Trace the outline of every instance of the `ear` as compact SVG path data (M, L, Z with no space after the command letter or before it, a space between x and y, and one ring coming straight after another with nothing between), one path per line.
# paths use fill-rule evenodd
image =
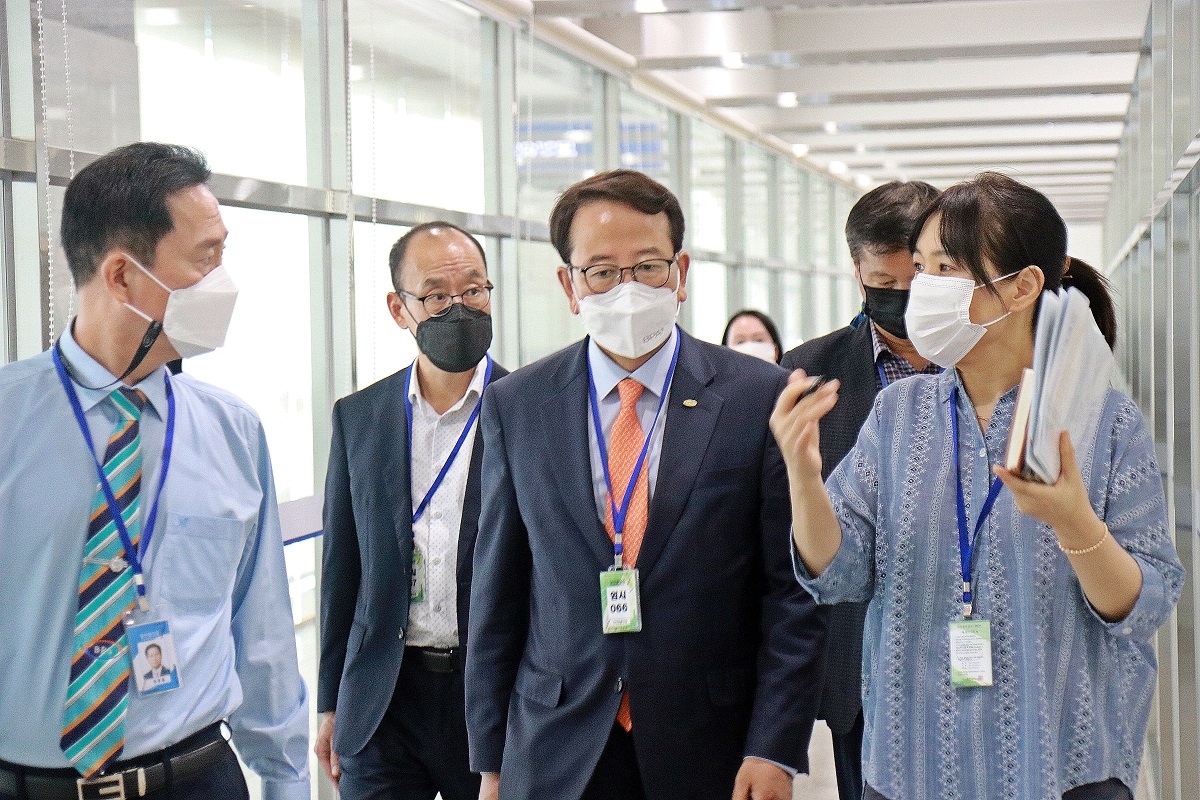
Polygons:
M1022 311L1035 305L1045 285L1045 276L1039 266L1031 265L1025 268L1013 279L1015 294L1009 305L1010 310L1014 312Z
M398 293L393 291L388 293L386 302L390 314L400 328L410 330L415 333L416 323L411 318L408 313L402 297Z
M121 250L113 248L104 255L97 266L96 274L82 289L92 286L102 286L119 303L130 302L130 284L131 272L138 270Z
M866 298L865 291L865 284L861 274L861 268L858 260L853 260L853 265L856 282L859 288L861 299L865 302Z
M687 274L690 264L690 258L686 251L680 251L676 261L676 265L679 272L679 285L677 295L680 303L684 302L687 296L686 283Z
M572 314L579 314L579 308L578 299L575 294L572 282L571 270L567 266L563 265L557 268L557 276L560 284L568 299L570 310Z

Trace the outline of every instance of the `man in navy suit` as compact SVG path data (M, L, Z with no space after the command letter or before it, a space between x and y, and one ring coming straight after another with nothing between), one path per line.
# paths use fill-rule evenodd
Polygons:
M580 313L588 338L515 373L490 391L484 401L483 507L476 553L467 667L467 712L472 768L484 774L480 797L577 799L792 798L792 776L807 769L807 748L820 688L825 642L823 615L797 586L791 569L787 480L781 457L766 425L775 398L787 382L786 372L757 359L695 340L675 326L688 270L680 205L666 188L638 172L620 170L591 177L565 191L551 216L551 238L565 264L557 273L573 313Z
M395 291L388 294L388 307L397 324L415 333L419 354L413 365L337 402L333 414L333 433L325 494L321 648L317 708L323 715L315 749L324 768L346 800L381 798L475 800L480 780L468 767L462 663L479 507L482 449L477 422L483 388L505 372L485 354L491 342L490 291L483 249L468 233L446 222L432 222L415 227L393 245L389 260Z
M941 371L918 354L907 337L904 317L911 282L916 273L908 242L915 220L939 192L928 183L913 181L887 183L861 196L849 213L844 230L863 298L863 311L849 326L803 344L783 355L780 366L840 380L838 404L819 422L823 477L828 477L853 446L878 394L888 383L916 373ZM830 608L827 675L822 692L819 716L831 729L840 800L860 800L863 794L861 676L863 629L867 603L842 603Z

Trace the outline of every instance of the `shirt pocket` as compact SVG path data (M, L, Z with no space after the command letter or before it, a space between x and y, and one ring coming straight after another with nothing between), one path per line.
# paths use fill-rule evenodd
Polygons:
M230 597L250 523L239 519L169 513L153 578L157 578L159 594L174 607L193 611L218 608Z

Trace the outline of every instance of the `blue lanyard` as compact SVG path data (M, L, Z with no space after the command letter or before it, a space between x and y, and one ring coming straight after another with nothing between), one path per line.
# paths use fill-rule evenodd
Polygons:
M876 361L876 365L880 380L882 389L886 389L889 385L883 364L879 361Z
M97 471L99 482L109 507L110 513L122 543L126 558L132 569L140 609L144 612L149 610L142 564L142 559L147 551L154 531L159 505L171 459L176 413L176 408L169 373L164 373L168 412L164 444L157 490L139 542L139 547L135 547L122 517L119 505L95 450L82 406L62 360L58 342L51 353L56 371L69 400L80 430L91 454Z
M426 494L412 514L412 523L415 524L422 517L430 502L446 476L471 430L481 411L482 392L457 441ZM410 481L412 474L413 408L411 400L413 376L417 368L415 360L410 369L405 396L405 402L408 436L408 446ZM486 358L486 366L484 380L484 389L491 380L493 363L489 354Z
M647 456L655 427L662 410L677 362L679 351L679 339L678 336L653 421L646 434L644 443L627 485L623 499L619 506L615 504L606 445L599 413L597 393L589 362L589 401L601 461L607 488L612 515L614 532L614 569L621 569L623 564L623 529L635 487Z
M992 479L989 491L977 521L973 537L968 532L964 495L959 467L959 453L957 411L957 401L958 391L956 385L951 391L950 408L956 489L957 520L959 535L960 556L963 584L963 594L964 616L970 618L972 611L971 570L974 538L978 535L992 509L1003 484L999 479Z

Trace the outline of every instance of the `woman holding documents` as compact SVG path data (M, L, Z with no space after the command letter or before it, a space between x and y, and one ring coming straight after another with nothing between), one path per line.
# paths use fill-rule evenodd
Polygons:
M817 421L837 403L836 381L804 393L817 379L796 379L780 398L771 423L787 462L791 485L797 577L821 603L870 599L864 639L865 797L893 800L1004 798L1032 800L1133 798L1157 668L1151 638L1172 611L1185 577L1167 527L1167 512L1150 434L1134 402L1106 385L1110 355L1092 321L1080 327L1079 309L1090 306L1110 345L1116 330L1104 281L1087 265L1067 257L1065 224L1045 196L1002 175L988 173L943 192L919 220L912 241L917 270L906 317L910 338L922 356L947 368L940 376L918 376L892 384L880 394L854 448L822 486ZM1031 423L1044 456L1046 439L1061 465L1050 485L1004 469L1021 375L1037 361L1045 402L1033 404ZM1073 326L1047 318L1036 337L1039 307L1049 305ZM1085 375L1072 373L1076 353L1091 365ZM1063 306L1058 289L1079 289ZM1059 429L1081 431L1075 442Z

